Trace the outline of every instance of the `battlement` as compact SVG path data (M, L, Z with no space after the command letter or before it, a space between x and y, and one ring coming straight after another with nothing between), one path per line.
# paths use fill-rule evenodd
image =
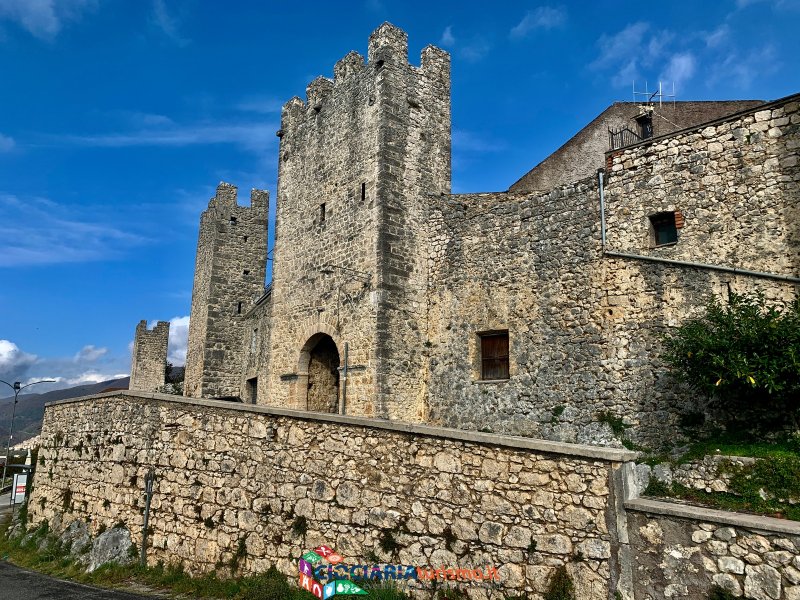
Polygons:
M366 65L364 57L356 51L351 51L341 59L334 65L334 80L335 84L345 81L355 74L359 73L364 69Z
M268 207L269 201L269 192L266 190L251 189L250 206L239 206L237 198L238 194L238 190L237 186L224 182L220 182L217 187L215 196L209 200L208 208L221 210L242 209L251 208L260 211L264 210Z
M377 77L384 68L410 69L416 74L446 82L449 92L450 54L432 44L421 50L419 67L411 66L408 59L408 37L405 31L385 21L369 36L367 62L359 52L351 51L334 64L334 79L322 76L316 78L306 87L306 101L296 96L285 103L282 108L282 125L277 134L281 138L296 125L304 120L307 115L315 116L321 112L328 98L339 88L345 88L354 83L353 79L361 77ZM367 86L371 85L368 80L363 82Z
M379 67L385 65L397 64L404 65L408 64L408 36L405 31L387 22L383 22L369 37L368 50L368 64L374 64Z
M166 321L158 321L153 329L149 329L146 320L142 320L137 324L136 331L136 335L149 335L154 336L168 334L170 322Z

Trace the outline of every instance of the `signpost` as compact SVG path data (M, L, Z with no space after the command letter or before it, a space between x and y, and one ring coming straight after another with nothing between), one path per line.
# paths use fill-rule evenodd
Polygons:
M28 473L24 473L22 474L14 474L11 500L13 505L24 503L26 493Z

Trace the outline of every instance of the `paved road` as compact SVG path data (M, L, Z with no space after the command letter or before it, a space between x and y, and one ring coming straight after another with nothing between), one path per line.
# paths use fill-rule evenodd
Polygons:
M149 597L91 587L54 579L41 574L25 570L5 562L0 561L0 600L153 600L153 597Z

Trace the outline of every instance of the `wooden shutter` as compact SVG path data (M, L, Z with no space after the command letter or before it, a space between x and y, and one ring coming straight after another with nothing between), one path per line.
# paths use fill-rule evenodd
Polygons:
M499 333L485 334L481 335L481 379L486 380L505 379L509 379L509 338L507 332Z

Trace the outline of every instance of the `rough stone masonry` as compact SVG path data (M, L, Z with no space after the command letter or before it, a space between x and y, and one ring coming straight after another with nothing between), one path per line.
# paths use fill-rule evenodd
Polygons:
M419 67L409 63L406 33L386 22L370 35L366 58L352 51L334 65L332 80L321 76L308 85L305 100L293 97L282 110L272 285L262 294L266 259L267 197L255 190L250 208L237 205L234 187L223 183L201 219L184 392L191 397L233 397L260 404L604 445L621 443L600 415L621 420L631 441L656 446L670 440L682 414L704 412L705 402L673 378L659 359L662 335L701 312L709 297L761 289L772 302L788 302L797 293L800 271L800 113L797 95L764 104L730 104L737 112L586 159L606 165L605 172L545 191L451 194L450 60L448 54L430 45L421 51ZM670 238L662 244L655 229L667 225Z

